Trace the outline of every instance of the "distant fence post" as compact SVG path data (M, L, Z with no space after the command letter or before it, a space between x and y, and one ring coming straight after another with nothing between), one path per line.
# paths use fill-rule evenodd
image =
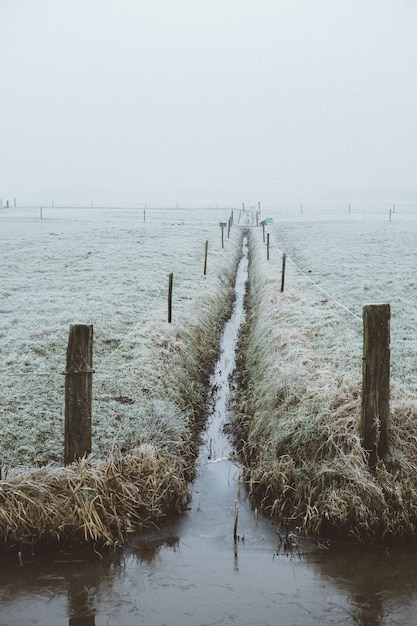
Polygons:
M390 353L390 304L385 304L364 305L363 312L363 373L362 396L361 427L362 445L369 453L369 466L375 465L379 457L384 456L388 451L389 421Z
M270 242L270 233L267 233L267 260L269 260L269 256Z
M261 222L263 230L263 243L265 243L265 222L263 222L265 221Z
M168 300L168 323L171 323L172 319L172 301L173 281L173 273L170 273L169 276Z
M285 277L286 259L286 253L283 253L282 262L281 282L281 292L285 291L284 290Z
M207 266L208 248L208 240L206 240L205 245L205 250L204 267L204 275L206 275L207 270Z
M92 389L93 325L70 325L67 353L67 358L65 376L65 432L64 461L66 465L78 459L91 452Z

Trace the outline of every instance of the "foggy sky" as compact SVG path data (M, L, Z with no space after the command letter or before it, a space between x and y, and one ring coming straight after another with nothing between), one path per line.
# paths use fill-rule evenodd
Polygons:
M417 2L413 0L0 0L0 197L29 202L70 201L174 203L201 203L306 201L310 199L352 200L373 197L389 201L417 199Z

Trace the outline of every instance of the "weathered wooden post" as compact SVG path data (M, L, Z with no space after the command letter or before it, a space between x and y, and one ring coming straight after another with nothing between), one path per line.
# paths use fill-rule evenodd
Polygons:
M67 359L65 375L65 435L64 458L65 466L91 452L92 389L92 383L93 325L70 325L70 329L67 350Z
M42 211L42 207L40 207L40 217L41 221L43 218Z
M270 242L270 233L267 233L267 260L269 260L269 256Z
M228 238L230 238L231 222L231 218L229 218L228 223Z
M170 273L169 276L168 298L168 323L171 323L172 319L172 302L173 282L173 273Z
M285 276L286 258L286 253L283 253L282 262L281 282L281 292L285 291L284 290Z
M379 458L385 455L388 451L389 425L390 357L390 304L373 304L364 306L363 311L363 374L362 395L361 428L362 444L365 450L369 452L369 466L374 466Z
M208 248L208 240L206 240L205 245L205 250L204 267L204 275L206 275L207 270L207 266Z
M263 222L265 221L261 222L263 230L263 243L265 243L265 222Z

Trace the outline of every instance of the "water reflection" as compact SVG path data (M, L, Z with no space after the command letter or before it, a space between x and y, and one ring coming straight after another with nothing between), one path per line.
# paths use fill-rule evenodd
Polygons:
M328 577L344 592L348 593L352 603L352 615L355 623L370 626L383 624L388 615L401 614L412 606L417 609L417 587L416 583L417 563L417 555L415 546L406 547L390 546L359 546L355 544L350 546L342 545L334 545L329 552L306 555L306 561L316 569L322 578ZM400 623L416 623L415 618L410 621Z

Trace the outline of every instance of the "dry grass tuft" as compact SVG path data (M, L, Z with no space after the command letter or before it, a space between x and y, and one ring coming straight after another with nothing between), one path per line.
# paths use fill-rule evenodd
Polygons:
M0 532L5 544L10 545L32 544L39 541L75 543L92 541L102 544L113 545L117 542L122 543L128 533L157 522L172 511L180 511L189 498L188 484L184 476L184 464L163 454L152 446L144 444L134 449L125 458L113 456L104 461L88 457L66 467L59 468L48 466L36 469L12 469L3 473L0 483Z

